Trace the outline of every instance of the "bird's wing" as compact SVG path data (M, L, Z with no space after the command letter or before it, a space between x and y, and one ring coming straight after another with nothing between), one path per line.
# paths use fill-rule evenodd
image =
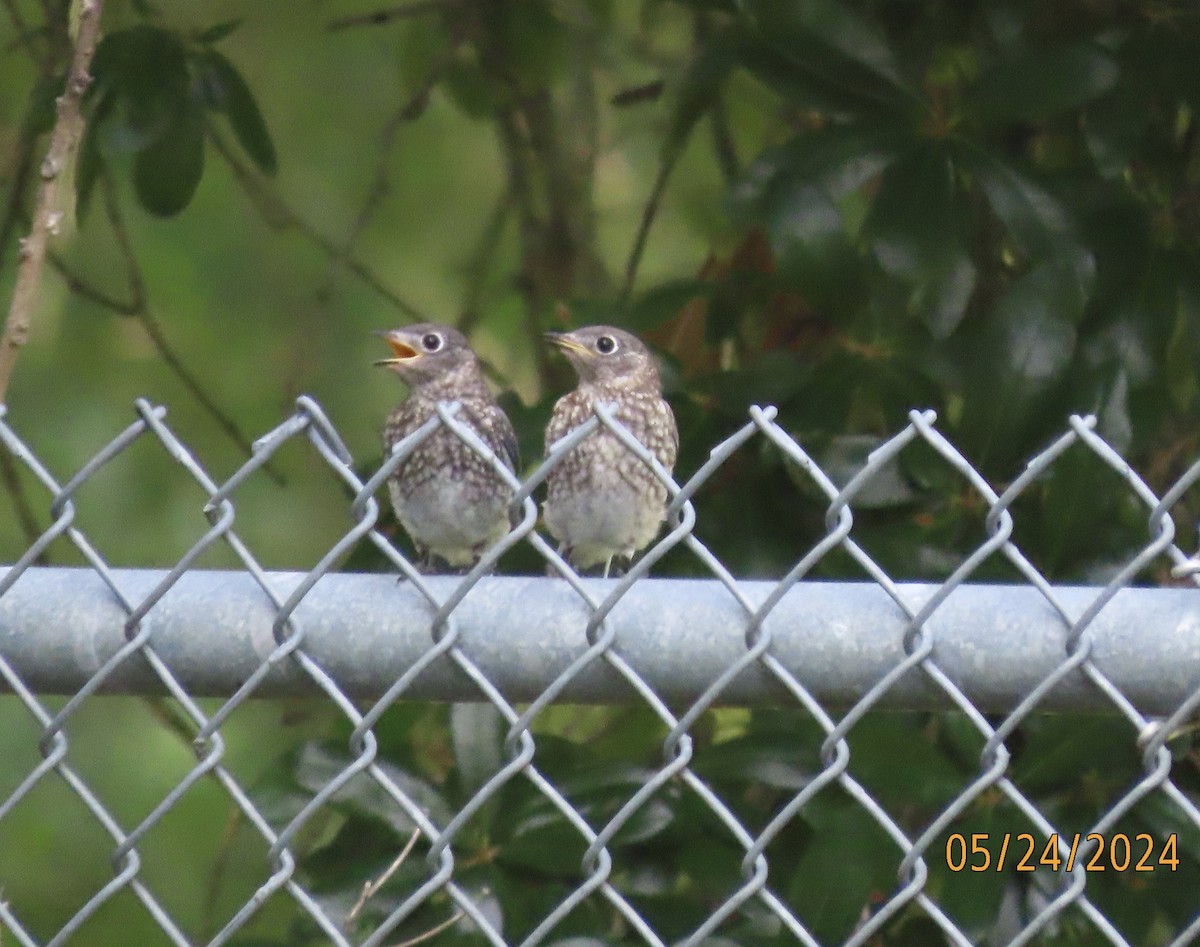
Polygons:
M501 412L500 416L501 420L498 431L503 449L512 470L519 475L520 469L519 445L513 428L507 416Z
M664 412L668 425L671 446L670 455L672 467L678 455L679 441L679 435L677 423L673 410L668 403L663 399Z
M502 460L506 460L513 473L519 473L519 445L512 424L503 410L499 405L494 404L487 407L479 414L470 411L469 419L477 431Z

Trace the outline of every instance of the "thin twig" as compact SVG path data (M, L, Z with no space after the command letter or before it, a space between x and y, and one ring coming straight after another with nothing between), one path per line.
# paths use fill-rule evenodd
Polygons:
M58 186L63 172L75 154L79 142L81 98L91 80L88 70L98 39L103 0L80 0L78 31L73 59L64 91L57 101L56 120L47 154L40 167L41 181L36 199L31 234L21 243L21 257L11 304L0 341L0 403L4 402L20 348L27 342L49 235L57 231L62 215L57 209Z
M622 301L628 300L635 284L638 269L642 260L650 229L660 207L670 176L678 161L683 149L679 147L664 157L660 165L649 197L643 210L639 226L625 270L625 278L621 296Z
M9 195L3 216L0 220L0 269L2 269L8 246L18 224L26 216L23 201L34 170L37 138L29 124L25 123L17 147L17 156L14 169L9 184Z
M378 276L359 260L343 252L336 242L322 234L302 218L263 182L228 146L216 130L208 125L207 134L210 142L230 168L239 184L268 226L278 231L295 230L333 259L337 261L413 320L422 321L427 319L419 309L382 283Z
M464 334L468 334L478 322L482 314L483 297L495 258L501 245L513 204L512 194L506 189L499 197L490 213L470 258L467 268L468 281L460 311L458 327Z
M397 857L378 879L365 883L359 898L347 916L347 923L355 920L368 900L375 895L378 891L395 873L399 869L410 854L421 834L419 828L415 828L407 842Z
M33 41L34 31L29 27L14 0L3 0L3 4L8 12L13 25L16 36L5 48L4 52L10 52L23 47L36 62L39 57L37 49Z
M408 940L392 945L392 947L413 947L428 940L437 935L459 921L464 915L464 911L459 909L447 919L434 927Z
M416 17L438 12L448 7L458 5L454 0L413 0L413 2L396 7L358 14L349 15L330 21L327 28L330 33L353 27L383 25L396 20Z
M542 310L549 306L540 270L545 264L542 246L546 241L543 224L536 210L526 148L518 120L511 109L503 108L498 111L497 120L507 167L508 192L518 212L521 246L520 287L525 299L525 328L532 350L541 388L548 389L553 376L548 354L542 338Z
M452 29L451 40L447 47L431 65L420 86L407 100L400 105L386 123L381 133L374 175L366 196L346 238L341 245L339 253L334 259L325 282L316 292L318 299L330 296L332 280L340 268L345 267L343 261L352 257L357 243L390 192L389 169L390 160L400 128L421 116L427 106L433 90L454 63L456 52L465 40L467 35L465 20L459 20Z
M170 343L150 308L145 288L145 280L124 220L111 176L105 173L102 177L106 214L113 231L118 249L124 261L130 292L137 307L129 314L140 322L159 356L186 389L226 435L247 455L253 455L253 445L236 423L204 388L197 377L183 362ZM262 469L278 484L285 483L282 474L268 462Z
M228 869L237 832L243 818L242 813L236 804L231 803L223 837L215 856L207 887L201 930L201 941L209 942L217 930L218 921L217 912L217 903L221 886Z
M626 267L621 299L626 302L632 294L651 228L661 206L668 182L684 151L694 126L694 120L679 138L669 143L662 157L657 174L645 206ZM718 162L727 180L735 176L737 160L728 123L718 96L709 109L713 113L713 129ZM694 45L699 51L709 39L711 30L710 19L698 10L694 16Z
M22 532L31 546L42 536L42 530L38 525L32 506L25 492L12 456L7 452L0 452L0 477L11 500ZM49 557L44 550L37 558L37 565L49 565Z
M92 302L122 316L135 316L144 304L142 300L135 298L127 301L119 299L89 282L72 269L59 254L51 250L47 255L47 260L51 266L60 276L70 292L75 295Z

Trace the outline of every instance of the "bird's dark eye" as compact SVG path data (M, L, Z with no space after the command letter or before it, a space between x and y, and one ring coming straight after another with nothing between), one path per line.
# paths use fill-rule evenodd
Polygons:
M618 346L616 340L610 336L605 335L598 338L596 342L596 350L603 355L611 354L616 351Z
M442 347L443 341L441 336L436 333L429 333L424 335L421 341L422 347L428 352L436 352Z

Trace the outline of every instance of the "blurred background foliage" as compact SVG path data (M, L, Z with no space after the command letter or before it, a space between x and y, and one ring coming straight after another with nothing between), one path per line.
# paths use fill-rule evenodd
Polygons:
M552 402L572 381L539 341L543 329L602 321L636 330L658 347L683 440L677 476L686 479L755 404L767 404L838 484L918 408L935 408L939 427L999 493L1078 411L1097 414L1099 431L1161 495L1200 451L1200 70L1200 11L1183 0L1069 0L1065 2L434 0L386 8L341 0L283 4L109 0L85 111L88 121L32 329L8 397L9 419L62 483L130 420L136 395L169 405L169 421L220 483L304 392L320 400L366 473L378 465L381 420L402 391L369 363L383 353L369 331L428 317L462 326L488 364L532 466ZM8 299L71 40L68 2L5 0L0 15L0 298ZM773 888L824 942L838 942L896 886L897 849L845 795L823 792L770 846ZM983 498L927 446L912 444L856 498L855 539L897 579L944 578L985 538ZM669 941L737 888L741 847L675 782L616 837L617 885ZM1112 576L1147 539L1147 510L1095 456L1075 447L1016 501L1016 543L1051 580L1097 582ZM806 473L757 440L734 456L696 497L699 537L740 577L779 577L824 535L827 502ZM581 842L520 778L471 819L460 838L460 879L517 940L580 881ZM265 847L232 814L220 787L202 781L144 843L148 875L191 936L203 941L266 878ZM203 496L157 445L138 443L81 488L77 522L115 565L166 566L204 533ZM108 874L106 841L61 788L46 783L0 827L0 892L37 931L53 931ZM914 837L977 770L982 741L961 718L873 714L851 731L852 771ZM1117 722L1036 718L1012 738L1012 777L1064 831L1084 830L1141 773L1130 730ZM819 728L793 713L717 711L699 721L695 768L756 832L821 768ZM538 765L599 826L659 764L665 730L645 711L557 708L538 718ZM141 819L191 764L170 704L107 700L72 717L73 761L126 825ZM295 444L237 494L239 533L270 568L309 569L349 525L349 498L306 445ZM230 764L278 826L346 759L346 726L318 706L248 706L229 723ZM455 811L502 761L486 711L400 705L377 728L385 759L438 814ZM343 916L407 841L412 827L355 782L298 839L304 878ZM1200 841L1171 808L1151 795L1117 828L1181 836L1177 870L1096 876L1087 889L1133 944L1163 943L1195 914ZM930 845L931 893L974 939L997 944L1043 897L1025 875L948 873L941 838ZM0 561L13 561L49 521L44 491L4 456ZM36 729L21 709L0 701L1 799L36 765ZM87 944L162 941L128 893L85 927ZM637 941L604 901L591 900L554 933L574 946ZM323 943L276 897L238 944ZM426 876L420 848L351 923L367 931ZM752 903L710 943L788 944L790 936ZM1012 806L988 795L963 816L958 831L1034 831ZM940 943L919 910L902 910L886 929L887 944ZM453 905L434 899L393 936L417 936L453 916ZM1071 911L1040 942L1091 943L1098 935ZM1194 752L1185 737L1173 778L1195 799L1200 787ZM835 552L816 565L815 576L863 578L861 569ZM677 549L656 570L698 575L700 563ZM479 942L461 920L437 934L437 943ZM1200 502L1193 494L1174 511L1189 536ZM994 557L974 577L1017 578ZM48 550L55 565L80 561L65 544ZM508 570L537 569L516 550ZM1165 581L1161 563L1139 578ZM363 552L348 567L377 567ZM232 565L216 551L202 565Z

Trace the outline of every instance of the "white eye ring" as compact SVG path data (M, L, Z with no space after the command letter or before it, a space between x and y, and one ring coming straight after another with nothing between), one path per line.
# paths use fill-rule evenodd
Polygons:
M425 351L430 352L436 352L443 346L443 339L439 334L431 332L424 335L421 340L421 344Z
M618 349L618 343L612 336L605 335L599 337L596 342L596 351L603 355L607 355L615 353Z

